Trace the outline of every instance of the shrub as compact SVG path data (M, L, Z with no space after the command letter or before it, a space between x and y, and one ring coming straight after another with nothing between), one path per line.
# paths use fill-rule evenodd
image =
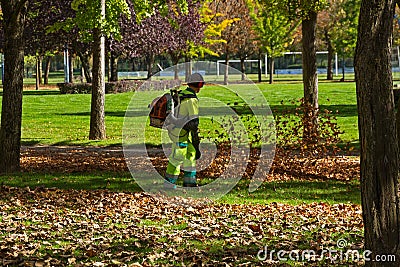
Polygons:
M105 85L105 91L108 95L108 93L116 93L131 92L137 90L144 82L139 80L138 81L134 80L121 80L123 81L111 82L107 82ZM58 86L61 94L91 94L92 84L88 83L59 83Z
M107 82L105 85L106 94L107 93L117 93L132 92L137 90L144 82L143 80L120 80L122 81L112 82Z
M58 83L57 85L59 88L61 94L87 94L91 92L91 84L87 83Z
M107 82L105 85L105 91L108 95L108 93L117 93L130 92L134 91L142 85L144 81L128 80L130 81L124 80L123 81L111 82ZM92 84L88 83L59 83L58 86L61 94L91 94Z

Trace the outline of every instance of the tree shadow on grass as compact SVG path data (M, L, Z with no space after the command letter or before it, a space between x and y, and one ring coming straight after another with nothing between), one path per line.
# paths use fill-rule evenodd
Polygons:
M50 188L55 188L69 190L97 190L106 189L114 191L118 191L141 192L142 190L137 184L128 172L115 173L107 172L100 172L96 173L20 173L12 175L6 175L0 176L0 183L5 185L17 187L26 187L35 188L39 187Z
M25 138L27 139L22 138L21 140L21 144L27 146L34 146L42 143L42 140L46 138L36 139L29 139Z
M322 114L324 110L328 110L338 117L353 117L358 116L357 105L320 105L319 108ZM274 115L274 116L278 116L287 114L291 114L295 115L294 114L299 111L295 110L300 107L297 105L272 105L270 107Z
M242 179L237 186L226 196L222 197L222 201L237 203L268 203L272 202L298 204L301 203L324 202L331 203L346 203L361 204L359 181L338 181L334 180L324 181L301 181L297 180L273 182L264 182L261 187L252 193L248 192L248 188L249 180L244 181ZM34 188L38 187L83 190L93 190L106 189L114 191L120 191L139 192L143 191L135 181L129 172L114 173L110 172L100 172L96 173L22 173L11 175L6 175L0 176L0 183L11 186L20 187L27 187ZM199 184L207 183L204 179Z
M54 95L60 95L60 91L58 90L24 90L23 93L24 96L28 96L32 95L37 96ZM0 96L3 96L3 91L0 91Z
M58 90L24 90L23 93L24 96L31 95L39 96L52 95L60 95L60 91Z
M320 109L322 113L326 110L328 110L338 117L354 117L358 115L356 105L320 105ZM230 105L229 108L231 108L233 112L239 115L246 115L261 114L266 111L266 107L252 106L251 107L246 104L239 104L237 105ZM105 115L111 117L139 117L148 116L150 110L144 108L142 109L129 110L113 111L105 111ZM270 108L274 116L279 116L287 114L296 114L298 105L271 105ZM225 107L207 107L202 109L200 108L200 116L219 116L230 115L230 114ZM69 112L65 113L59 113L59 115L68 116L90 116L90 112Z
M231 194L224 198L227 199L231 202L243 202L266 203L274 202L295 204L316 202L339 203L344 203L361 204L361 198L359 182L354 180L352 181L338 181L334 180L322 181L323 180L307 181L292 180L290 181L268 182L264 182L261 187L252 193L248 192L248 182L243 182L230 193Z
M96 146L96 143L100 140L88 140L84 141L78 140L80 141L72 140L67 139L69 140L64 140L51 144L53 146L75 146L77 145L86 147L95 146ZM112 142L107 139L107 147L120 147L121 145L121 140L115 139L117 140L113 141Z
M111 117L125 117L126 113L126 111L106 111L105 114L106 116ZM81 116L88 117L90 116L90 112L72 112L68 113L60 113L57 115L68 116ZM146 114L143 112L141 112L136 115L145 116L143 115L148 115L148 113Z

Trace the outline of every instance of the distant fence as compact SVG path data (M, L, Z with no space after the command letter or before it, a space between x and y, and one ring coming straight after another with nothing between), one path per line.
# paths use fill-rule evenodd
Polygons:
M125 71L121 72L118 72L118 78L121 79L141 78L146 78L147 76L147 71Z
M138 89L139 91L143 91L156 90L161 91L165 90L170 89L181 86L181 80L177 80L175 79L173 80L157 80L145 81Z

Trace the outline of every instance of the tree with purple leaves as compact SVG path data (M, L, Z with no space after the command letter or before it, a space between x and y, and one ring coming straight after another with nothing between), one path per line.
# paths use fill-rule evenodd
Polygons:
M169 22L167 17L162 16L158 10L155 10L153 15L145 18L139 23L138 23L133 20L130 21L130 24L123 24L122 32L123 40L122 42L113 43L112 49L119 52L129 58L136 57L146 57L147 60L148 78L152 77L152 70L155 56L163 53L167 51L168 46L172 44L173 38L171 35L171 25Z
M192 46L200 44L204 37L204 32L205 26L201 21L199 12L200 2L193 0L188 0L185 5L171 1L164 7L156 6L150 15L146 17L142 17L142 20L138 22L137 17L133 16L129 19L125 18L121 18L121 40L112 39L109 41L112 57L115 61L118 56L122 56L127 58L142 57L146 57L147 61L148 78L152 77L152 71L155 57L161 54L168 53L171 57L174 65L183 57L187 57ZM135 6L132 2L128 2L133 15Z
M174 66L176 66L181 58L185 58L185 62L189 61L193 58L199 56L199 51L195 48L205 45L205 37L206 24L202 20L200 12L201 5L200 1L194 1L190 0L188 3L188 8L186 13L182 9L178 9L173 6L169 8L175 12L170 12L170 20L172 24L172 31L173 41L172 45L168 48L168 52L171 57ZM189 77L191 73L191 68L190 71L186 71L186 76ZM175 72L175 79L178 79L178 74L176 69Z

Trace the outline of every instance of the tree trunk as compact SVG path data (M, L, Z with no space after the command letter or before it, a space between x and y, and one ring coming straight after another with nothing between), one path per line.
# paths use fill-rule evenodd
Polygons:
M172 53L170 54L173 65L174 73L174 79L177 80L179 79L179 75L178 71L179 72L177 64L178 64L179 60L179 54L177 53Z
M118 81L118 58L115 54L115 53L111 51L110 61L111 61L110 67L111 71L111 75L110 79L113 83L114 82Z
M247 58L240 58L240 65L241 71L240 69L241 73L241 79L243 82L246 78L246 76L245 71L246 73L245 64L245 59Z
M43 56L39 56L38 59L38 64L39 80L39 84L43 84Z
M68 53L69 61L68 59L69 69L69 74L68 72L69 78L69 80L72 84L74 80L73 69L73 57L71 53Z
M258 56L258 81L260 84L262 81L262 64L261 57L261 53L259 53Z
M374 259L375 255L396 255L396 260L400 261L400 235L398 185L399 173L399 148L397 142L397 134L395 122L395 111L392 87L391 54L392 38L392 26L395 7L394 1L377 1L363 0L361 5L355 61L355 68L359 123L359 130L361 149L361 184L362 206L364 223L365 249L372 252L370 258ZM398 266L397 262L379 262L367 261L366 266Z
M329 34L327 30L326 30L324 34L325 38L325 42L327 46L328 53L327 72L327 80L333 80L333 58L334 50L333 48L331 39Z
M346 63L345 58L345 54L343 50L342 63L342 76L341 81L344 82L345 80L345 65Z
M43 84L42 73L42 67L43 57L39 55L36 59L36 77L37 89L39 88L39 85Z
M51 56L47 56L46 58L46 62L44 76L44 84L46 84L46 86L49 82L49 75L51 64Z
M94 40L93 45L93 74L92 91L91 110L90 127L89 140L101 140L106 138L105 119L105 90L104 71L105 67L104 54L104 38L101 33L99 29L93 29L93 36Z
M41 73L40 69L41 61L39 56L37 57L36 58L36 66L35 70L36 78L35 76L36 86L36 90L39 90L41 82L40 83L41 77L40 78Z
M89 57L88 55L83 53L79 51L78 54L78 55L80 59L82 64L82 68L84 69L84 73L85 77L87 83L92 83L91 69L90 68Z
M189 79L189 78L192 74L192 67L193 69L191 58L190 58L187 56L185 56L185 79L186 83Z
M274 65L274 57L269 57L268 60L270 67L269 65L270 73L269 80L269 84L272 84L273 82Z
M223 84L226 85L228 85L229 79L229 55L227 52L225 56L224 76L224 80Z
M4 79L2 103L0 138L0 173L12 173L20 170L21 125L22 119L22 101L23 83L24 61L24 44L23 37L25 18L26 5L27 1L20 1L0 0L3 16L4 42Z
M303 118L303 138L305 142L316 142L318 135L318 79L317 72L316 49L316 35L317 13L312 11L310 11L307 18L303 19L302 24L302 59L303 75L304 97L304 106L305 110Z
M153 53L150 53L147 58L147 79L149 79L150 80L153 75L153 71L154 57Z
M132 63L131 68L132 71L136 71L136 60L132 59L131 62Z
M104 72L105 76L105 80L107 80L107 82L110 82L110 70L111 72L110 63L110 56L106 51L105 54L104 58L105 62L105 67Z

